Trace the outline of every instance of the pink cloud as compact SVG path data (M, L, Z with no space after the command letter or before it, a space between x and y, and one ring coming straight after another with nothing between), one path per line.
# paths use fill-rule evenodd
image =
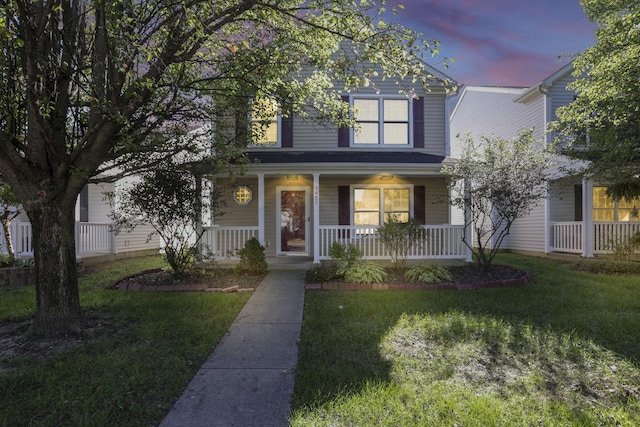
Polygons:
M480 2L473 0L405 0L405 10L398 15L397 20L407 26L424 33L427 38L435 38L441 42L440 50L442 55L457 60L446 72L461 83L469 84L530 86L538 82L562 66L558 59L561 54L575 54L594 43L593 25L589 24L578 2L571 3L548 0L533 2L526 0L487 0Z

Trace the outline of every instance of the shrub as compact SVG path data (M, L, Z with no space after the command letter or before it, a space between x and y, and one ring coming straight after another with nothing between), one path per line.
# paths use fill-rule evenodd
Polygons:
M439 283L445 281L451 281L453 278L450 272L442 266L433 263L427 262L412 267L405 273L405 277L410 280L413 281L425 283Z
M235 271L240 273L261 274L268 272L268 265L266 261L265 249L254 236L245 242L245 247L237 252L240 257L240 263L235 267Z
M316 283L327 282L334 280L340 277L337 272L338 268L337 264L333 262L326 262L328 263L315 264L307 271L306 276L306 282L312 283Z
M416 243L422 241L426 238L426 231L420 221L413 217L405 222L400 221L397 215L391 215L382 226L378 227L377 232L378 237L385 247L390 256L395 269L400 270L405 267L407 255L412 246Z
M628 238L614 239L613 237L610 242L610 246L612 249L614 258L619 261L631 261L634 256L640 248L640 232Z
M362 251L356 246L350 243L346 246L339 242L334 242L329 251L329 255L330 255L332 259L336 260L339 268L347 268L354 264L361 259L362 255Z
M360 262L345 268L339 268L337 273L347 281L353 283L381 283L386 279L387 275L383 268L370 262Z
M10 255L6 254L1 254L0 252L0 268L10 267L13 266L14 262L14 258Z

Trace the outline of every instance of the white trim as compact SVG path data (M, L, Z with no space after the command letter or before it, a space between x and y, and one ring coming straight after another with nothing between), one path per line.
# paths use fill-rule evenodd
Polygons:
M400 95L369 95L351 94L349 97L349 105L352 109L354 105L354 99L374 99L378 100L378 144L371 144L355 143L355 130L353 126L349 130L349 146L352 148L366 148L375 147L376 150L381 149L396 149L413 148L413 99ZM408 121L407 123L408 129L407 144L384 144L384 100L402 100L407 101L408 109Z
M261 245L265 246L265 202L264 191L265 193L264 177L264 173L257 174L258 178L258 239Z
M275 214L276 246L276 255L283 256L309 255L309 229L310 217L309 213L310 197L310 190L309 186L276 186L276 210ZM287 252L281 251L281 235L280 231L281 227L281 191L305 191L305 216L304 220L305 234L305 248L304 252Z
M349 197L350 221L353 225L355 221L355 211L354 204L355 200L354 193L354 189L366 189L366 188L383 190L388 189L405 189L409 190L409 217L415 216L414 207L414 184L372 184L368 183L366 184L351 184ZM381 196L379 202L379 211L382 216L378 225L383 225L384 217L384 200L383 193L381 190Z
M247 119L248 123L248 130L249 140L246 148L280 148L282 144L282 115L280 109L280 105L274 100L268 97L264 97L267 99L270 99L277 103L277 111L276 118L275 122L277 127L276 138L276 144L271 144L253 143L252 128L253 123L267 120L253 120L252 113L252 109L250 106ZM253 103L253 98L250 102ZM270 122L274 122L272 119Z
M590 258L594 256L594 233L593 210L593 181L590 179L583 179L582 185L583 209L582 217L583 215L582 238L582 257Z
M317 264L321 261L319 260L320 250L320 233L319 226L320 208L319 204L320 198L320 184L319 180L320 174L318 173L313 173L313 221L312 225L313 231L313 262Z

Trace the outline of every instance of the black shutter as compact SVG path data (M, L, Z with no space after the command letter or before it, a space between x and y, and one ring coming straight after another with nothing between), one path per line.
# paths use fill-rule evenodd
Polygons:
M582 185L578 184L574 186L574 192L575 196L574 201L575 205L574 206L574 213L575 221L583 221L583 204Z
M338 225L351 225L350 210L350 186L338 186ZM339 237L345 238L349 238L350 236L348 232L343 235Z
M281 118L281 146L289 148L289 147L293 147L293 118L290 113L289 116Z
M425 186L414 186L414 218L418 220L421 224L425 224L426 220L425 192Z
M350 128L348 127L339 127L338 130L338 147L349 147L350 132ZM343 94L342 99L345 103L349 103L349 96Z
M79 222L89 222L89 204L88 185L85 185L81 191L79 195Z
M413 100L413 146L416 148L424 148L425 144L424 125L424 98L417 98Z

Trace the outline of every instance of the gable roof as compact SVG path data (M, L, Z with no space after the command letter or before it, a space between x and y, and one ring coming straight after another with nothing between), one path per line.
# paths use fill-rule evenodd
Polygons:
M514 101L525 103L532 99L539 94L544 94L555 82L568 74L573 72L574 68L573 65L573 61L571 61L555 72L535 85L530 88Z

